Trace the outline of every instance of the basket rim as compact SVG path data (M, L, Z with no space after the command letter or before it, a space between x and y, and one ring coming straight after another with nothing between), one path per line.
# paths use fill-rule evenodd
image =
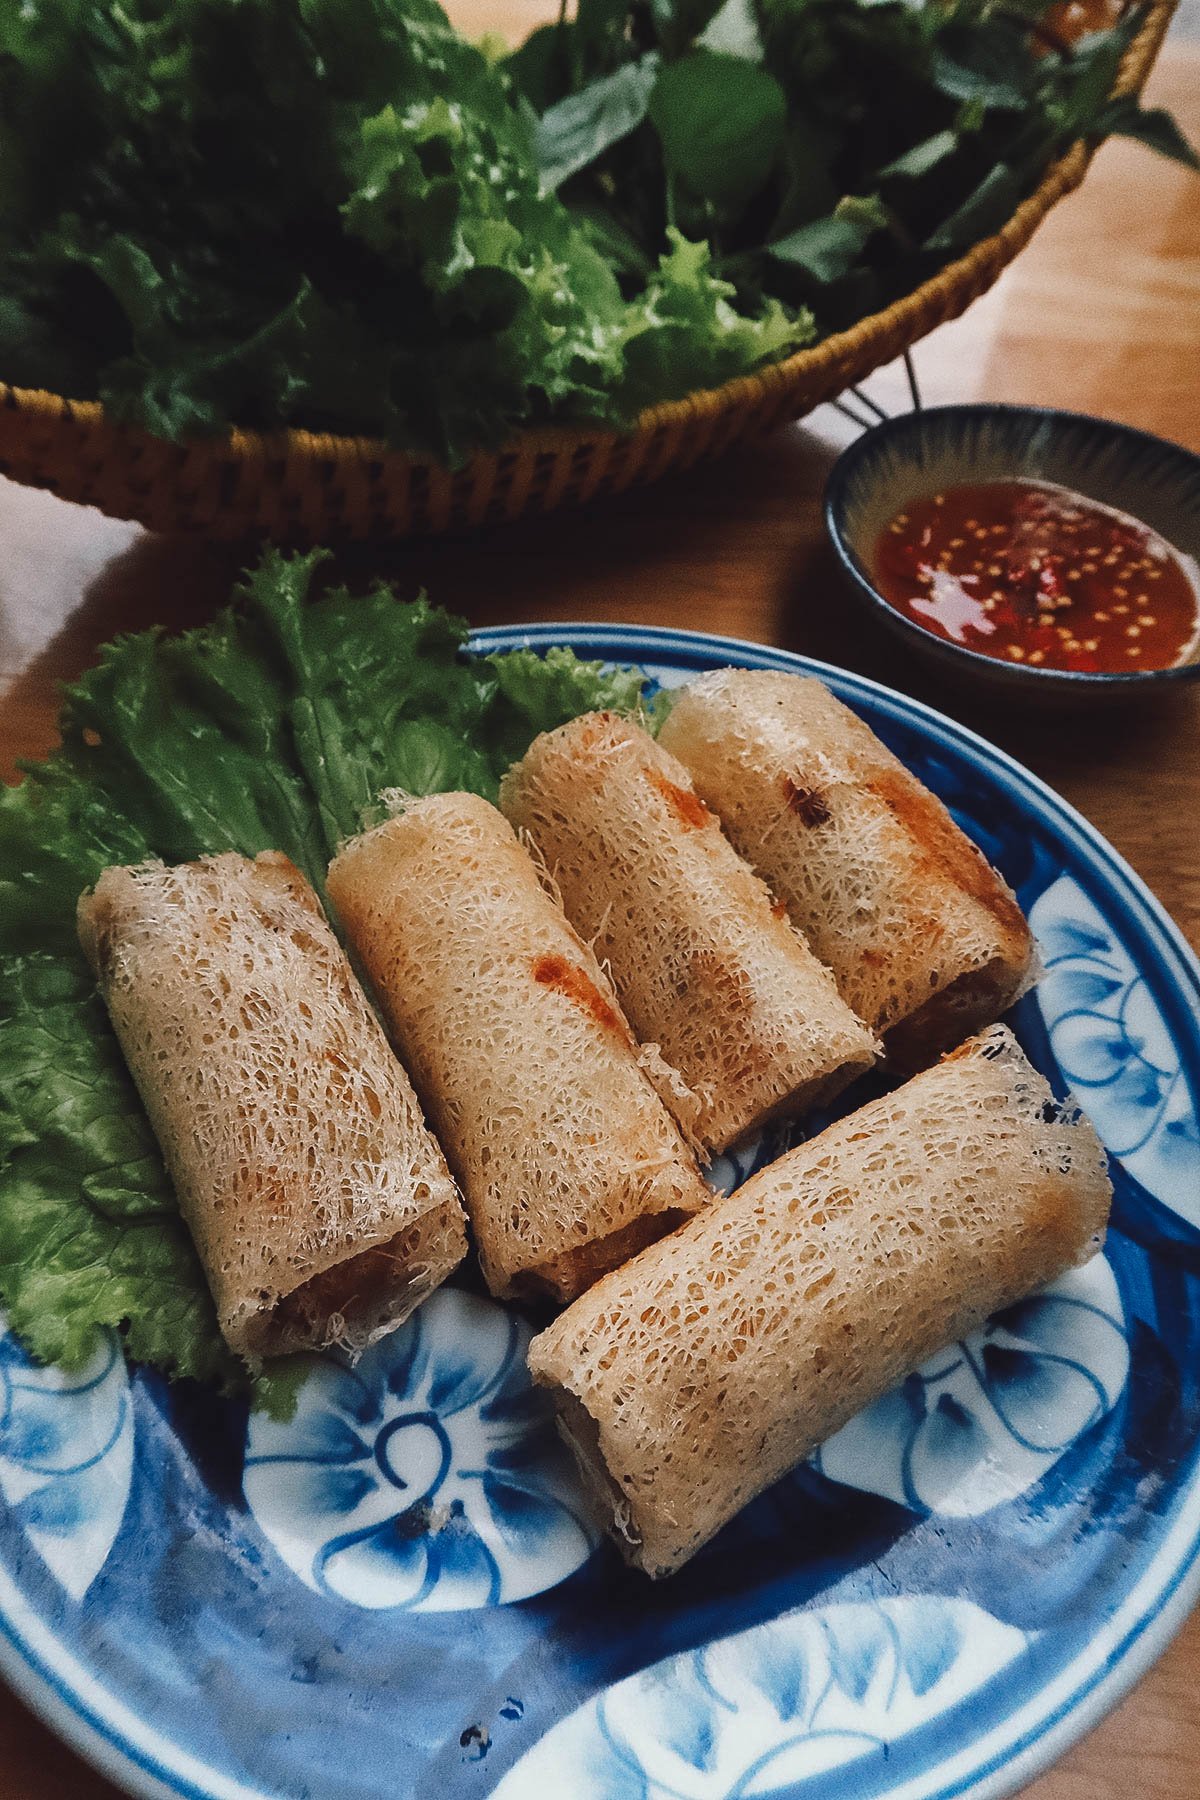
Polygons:
M642 410L627 427L546 424L520 430L496 447L471 451L468 463L481 455L563 453L585 445L594 448L632 442L786 392L855 359L865 344L921 325L931 312L950 318L950 304L983 275L985 287L1018 253L1056 202L1080 183L1098 145L1080 138L1048 167L1035 190L1020 203L1005 224L906 294L842 330L751 373ZM111 419L101 401L75 399L45 390L16 387L0 380L0 406L35 417L107 430L133 442L149 442L180 451L203 449L242 465L277 458L342 462L378 461L456 473L437 457L399 449L376 437L319 433L297 426L263 433L234 426L229 432L175 441L159 437L144 427ZM1110 93L1114 99L1140 91L1163 41L1179 0L1147 0L1143 22L1127 49ZM920 329L904 341L911 343L924 332Z

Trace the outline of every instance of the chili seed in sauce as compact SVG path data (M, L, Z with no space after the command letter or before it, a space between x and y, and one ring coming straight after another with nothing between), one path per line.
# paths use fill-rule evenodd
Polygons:
M1093 672L1127 670L1135 657L1146 667L1168 667L1190 658L1200 640L1200 604L1196 564L1141 521L1057 485L1023 479L958 485L908 502L880 532L872 572L887 603L933 634L998 659L1049 668ZM1156 581L1152 613L1145 582Z

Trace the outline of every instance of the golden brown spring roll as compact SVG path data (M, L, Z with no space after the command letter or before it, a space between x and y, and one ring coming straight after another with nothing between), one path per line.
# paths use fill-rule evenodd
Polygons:
M716 818L697 796L687 771L638 725L613 713L594 713L539 737L502 783L501 806L512 823L530 835L561 894L565 912L610 971L623 1008L640 1039L655 1042L686 1088L666 1095L686 1127L709 1150L721 1150L770 1118L829 1099L872 1063L876 1047L871 1034L839 996L835 982L722 833Z
M466 1198L485 1278L497 1296L548 1294L565 1301L712 1198L642 1065L632 1036L603 972L539 881L537 869L498 810L472 794L441 794L409 802L400 814L345 846L328 871L329 893L379 998Z
M862 1108L753 1176L741 1189L601 1282L531 1342L528 1361L535 1380L554 1389L561 1425L608 1526L628 1560L655 1576L675 1570L745 1504L940 1348L1094 1253L1102 1240L1111 1196L1102 1147L1087 1120L1053 1105L1048 1085L1028 1063L1007 1028L997 1025L893 1093Z
M157 1137L212 1290L221 1329L230 1346L249 1360L331 1342L356 1350L399 1325L466 1254L465 1220L454 1184L417 1101L306 879L285 856L266 852L253 861L231 853L172 868L158 863L108 869L78 904L79 935Z
M733 844L768 882L816 953L832 969L845 1000L868 1024L882 1033L889 1056L904 1068L917 1066L994 1019L1029 985L1033 960L1032 935L1012 893L939 802L850 710L816 680L778 672L727 669L706 674L678 693L660 739L688 768L702 798L718 813Z

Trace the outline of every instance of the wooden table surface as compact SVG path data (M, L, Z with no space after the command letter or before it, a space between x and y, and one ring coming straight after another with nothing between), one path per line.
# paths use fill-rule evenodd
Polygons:
M843 605L818 520L823 477L854 429L827 407L805 424L718 463L584 513L498 530L472 541L354 555L351 562L462 611L476 624L543 619L599 619L701 628L806 651L918 694L982 731L1046 778L1114 842L1200 947L1200 683L1141 714L1101 719L1022 716L941 687ZM990 397L1097 411L1200 448L1200 183L1135 146L1107 144L1080 193L1064 202L993 292L917 348L917 364L927 401ZM55 741L56 685L87 666L108 637L155 622L184 625L208 617L226 596L238 553L201 542L150 538L134 528L0 481L0 762L11 781L15 758L40 754ZM1027 1790L1028 1800L1192 1800L1200 1793L1200 1616L1195 1614L1165 1655L1112 1716ZM117 1791L81 1763L0 1686L0 1800L101 1800ZM1200 142L1200 48L1169 45L1150 87ZM893 368L868 385L885 405L904 405L902 375Z

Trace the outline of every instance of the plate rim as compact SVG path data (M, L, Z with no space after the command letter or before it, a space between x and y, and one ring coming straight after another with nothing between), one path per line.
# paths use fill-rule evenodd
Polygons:
M1148 884L1095 825L1022 762L974 730L925 702L852 670L768 644L687 629L598 621L572 621L525 626L496 626L472 632L468 647L478 654L517 648L542 649L566 641L579 652L633 641L653 644L670 661L670 651L749 654L756 664L833 678L842 689L857 690L900 719L916 717L942 737L1035 794L1054 818L1135 893L1155 930L1158 950L1177 982L1179 977L1200 996L1200 958ZM977 1769L947 1783L917 1776L895 1799L904 1800L906 1791L918 1800L1004 1800L1045 1770L1113 1710L1167 1648L1200 1599L1200 1521L1188 1528L1188 1503L1200 1489L1200 1453L1198 1449L1191 1486L1177 1496L1174 1517L1154 1557L1122 1604L1118 1617L1139 1612L1084 1685L1052 1707L1048 1716L1023 1731L1012 1748L990 1752ZM995 1739L1033 1702L1028 1702L988 1734ZM1164 1562L1169 1565L1146 1600L1138 1598ZM618 653L613 660L653 662L653 655ZM981 1748L977 1745L953 1758L956 1763ZM1178 1537L1185 1541L1182 1555L1171 1550ZM1070 1664L1055 1679L1060 1684L1070 1672Z
M720 658L746 666L771 667L831 680L904 722L915 720L934 736L1034 795L1055 822L1132 893L1175 986L1200 1010L1200 958L1149 886L1096 826L1016 757L929 704L857 672L783 648L726 635L630 622L570 620L489 626L471 631L465 649L475 655L564 645L589 656L635 664ZM1122 1633L1082 1682L1006 1744L985 1750L989 1741L1002 1737L1038 1698L1026 1702L977 1742L896 1790L896 1800L1003 1800L1046 1769L1115 1707L1167 1647L1200 1599L1200 1516L1189 1526L1188 1503L1200 1490L1200 1440L1189 1487L1179 1492L1163 1541L1121 1605ZM35 1716L103 1775L142 1800L274 1800L264 1790L243 1784L206 1765L187 1773L188 1753L173 1745L173 1766L131 1738L113 1715L131 1714L127 1704L81 1668L76 1678L61 1675L62 1663L75 1660L8 1575L0 1569L0 1675ZM1054 1685L1070 1685L1071 1664L1054 1677ZM45 1652L29 1642L27 1634L51 1640ZM954 1766L969 1760L978 1765L953 1775ZM104 1697L98 1709L87 1688Z

